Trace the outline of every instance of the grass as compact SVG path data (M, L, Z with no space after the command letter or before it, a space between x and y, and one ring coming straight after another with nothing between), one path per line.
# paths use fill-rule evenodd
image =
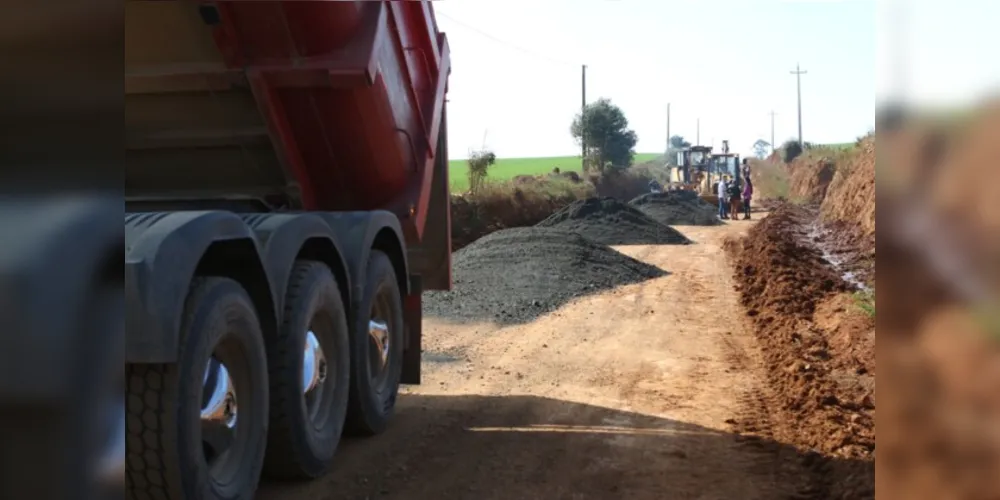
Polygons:
M755 183L754 188L754 196L758 199L788 199L790 191L790 182L788 173L780 163L774 163L767 161L753 160L751 165L754 172Z
M871 290L861 291L854 293L854 299L858 308L870 318L875 318L876 314L875 291L874 289Z
M844 143L822 144L816 146L816 148L826 148L834 150L850 150L856 147L856 143L852 142L848 142Z
M591 197L596 195L594 187L591 183L574 183L567 179L561 178L552 178L536 183L520 186L516 186L508 182L495 182L487 184L478 195L477 198L484 199L492 198L509 199L515 197L515 192L520 191L523 198L540 198L548 200L556 199L570 201Z
M563 172L572 171L580 172L582 164L580 157L572 156L562 157L508 158L498 158L495 164L489 168L488 180L496 180L500 181L509 180L521 175L537 176L551 173L553 169L557 167ZM449 173L451 192L465 192L468 188L468 165L466 160L450 160L449 165ZM636 153L634 160L636 164L651 160L662 155L659 153Z

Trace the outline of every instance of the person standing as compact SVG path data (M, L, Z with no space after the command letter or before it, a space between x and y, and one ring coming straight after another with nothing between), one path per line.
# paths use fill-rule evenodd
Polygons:
M744 220L751 220L751 200L753 193L753 186L749 178L746 178L744 188L742 194L743 200L743 204Z
M730 206L729 210L730 216L732 220L738 220L738 216L741 192L738 184L735 179L729 183L728 190L728 201Z
M727 177L722 177L717 185L717 193L719 204L719 215L720 219L726 219L728 216L728 200Z

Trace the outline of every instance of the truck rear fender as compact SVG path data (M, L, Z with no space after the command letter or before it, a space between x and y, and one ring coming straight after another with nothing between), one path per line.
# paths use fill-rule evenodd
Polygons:
M242 215L243 219L254 232L262 250L263 262L269 278L274 302L278 311L284 311L285 294L292 270L296 259L306 259L324 262L330 269L337 280L346 311L351 309L351 277L339 243L327 222L313 213L303 214L252 214Z
M269 278L261 260L261 251L250 227L234 213L222 211L194 211L190 212L159 212L127 214L125 218L126 363L169 363L177 360L180 329L184 305L192 279L199 275L225 276L240 282L247 290L256 307L263 331L266 335L276 331L277 315Z
M366 266L372 249L377 249L386 253L393 263L402 294L408 295L410 288L408 277L409 268L405 251L403 234L397 217L389 211L330 212L316 212L317 216L322 217L333 231L336 240L340 245L349 269L350 281L352 285L352 305L356 305L362 295L365 279Z

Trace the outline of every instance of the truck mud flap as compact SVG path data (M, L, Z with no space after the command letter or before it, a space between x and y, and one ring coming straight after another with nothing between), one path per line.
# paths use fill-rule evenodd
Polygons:
M417 275L410 275L409 279L410 285L410 292L405 296L404 305L404 322L406 326L405 348L403 354L401 383L406 384L417 385L421 383L422 333L422 295L423 289L421 277Z

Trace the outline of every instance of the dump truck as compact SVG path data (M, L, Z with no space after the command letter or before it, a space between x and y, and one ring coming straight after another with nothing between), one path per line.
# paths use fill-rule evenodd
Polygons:
M419 384L421 361L421 293L451 288L451 251L447 161L447 96L450 62L447 38L438 28L431 2L214 1L125 1L125 363L126 493L129 498L251 498L261 477L312 479L327 472L343 434L375 435L387 428L402 384Z

